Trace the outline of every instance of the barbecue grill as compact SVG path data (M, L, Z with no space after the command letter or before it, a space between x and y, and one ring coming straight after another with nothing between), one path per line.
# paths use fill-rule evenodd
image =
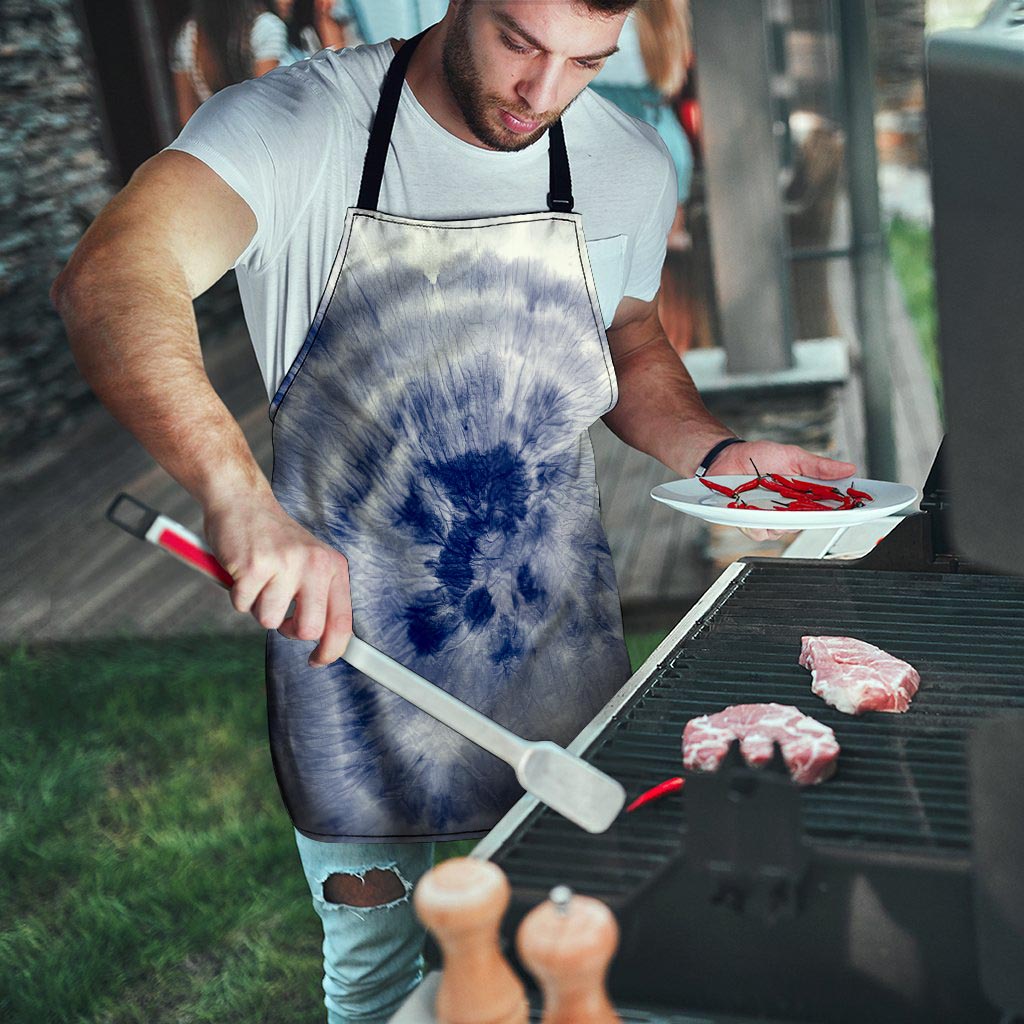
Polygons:
M1024 537L1020 528L1024 426L1019 390L1024 374L1024 331L1015 295L1024 269L1021 252L1024 97L1024 3L996 4L979 30L936 36L929 51L929 103L941 341L949 433L925 486L920 512L908 516L869 556L855 562L748 559L732 565L570 749L623 783L632 796L681 770L681 732L687 719L739 702L792 704L834 729L843 749L835 778L801 791L789 781L779 756L767 770L750 770L734 752L716 774L689 777L684 790L621 817L604 835L587 836L531 800L522 801L476 849L505 869L514 893L502 930L510 957L519 921L557 883L605 900L618 916L622 939L608 981L624 1021L698 1022L1009 1022L1024 1016ZM921 672L922 686L907 714L845 717L810 694L808 673L797 665L802 634L855 636L910 662Z
M842 747L836 777L803 790L790 782L779 754L767 769L748 769L734 749L716 774L690 776L683 790L620 817L605 834L587 835L531 798L524 798L473 852L502 866L512 884L512 902L502 926L505 950L529 986L531 979L514 959L514 937L522 917L558 884L606 901L618 918L622 938L608 978L611 995L626 1024L714 1024L824 1022L1006 1024L1024 1016L1024 542L1019 524L1024 462L1024 322L1007 297L1019 293L1024 198L1019 170L1024 159L1024 4L1018 0L995 5L979 30L936 36L929 49L929 113L944 384L950 430L923 490L922 510L909 515L866 557L854 562L747 559L730 566L633 678L569 748L637 793L681 770L681 730L688 719L738 702L792 704L834 729ZM921 688L906 715L844 716L814 696L798 659L803 635L853 635L913 664L921 673Z
M971 842L980 805L1019 770L996 734L1007 711L1024 712L1024 579L977 572L931 542L945 533L938 461L926 489L927 511L908 518L868 557L853 563L749 559L732 566L572 748L636 794L681 768L680 736L686 720L730 704L773 701L793 705L834 729L843 749L834 779L802 790L791 783L780 760L773 770L752 770L734 756L716 775L690 777L683 792L623 815L605 835L585 836L558 816L525 801L477 848L507 872L514 898L502 928L510 949L520 918L558 883L605 900L618 916L623 934L608 983L617 1007L650 1020L755 1018L782 1021L1000 1022L1004 1015L985 993L978 948L976 877L998 870L999 849L981 857ZM802 634L856 636L916 665L924 681L909 714L845 717L811 694L808 673L797 664ZM998 991L1020 984L1024 950L1004 950L1010 977L994 979ZM1024 816L1024 801L1015 796L1002 814Z

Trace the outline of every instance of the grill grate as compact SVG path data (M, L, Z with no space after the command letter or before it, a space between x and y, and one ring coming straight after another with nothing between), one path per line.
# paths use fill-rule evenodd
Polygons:
M585 758L622 782L631 798L663 778L680 773L682 728L688 719L737 703L773 701L793 705L834 729L842 748L836 777L801 793L804 828L812 844L965 859L971 845L964 741L973 722L1006 709L1024 709L1024 580L983 575L887 572L774 561L749 564L706 616L650 676L589 749ZM587 836L552 812L540 809L494 856L516 887L536 892L561 883L610 901L626 895L645 882L675 852L684 822L685 795L673 795L621 818L602 836ZM913 664L922 675L921 689L906 715L871 714L856 718L838 713L810 692L808 672L797 664L801 635L853 635Z

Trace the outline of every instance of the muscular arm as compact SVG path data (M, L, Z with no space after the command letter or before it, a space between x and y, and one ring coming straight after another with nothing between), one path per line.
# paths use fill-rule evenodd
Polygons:
M231 268L256 231L256 219L247 204L201 161L180 151L165 151L145 163L90 227L51 289L51 297L65 323L72 351L80 370L101 401L169 473L203 505L206 538L235 581L231 598L237 610L250 611L262 625L305 640L321 639L315 663L326 665L341 655L351 629L347 565L343 556L317 541L282 511L240 428L211 385L204 368L192 301ZM285 618L292 599L296 602L295 615Z
M607 334L618 381L619 399L615 408L604 417L605 423L626 443L653 456L682 477L693 476L701 457L718 441L734 434L707 410L687 370L667 339L659 318L657 297L648 302L626 296L620 303Z
M707 411L686 368L669 343L660 322L657 297L648 303L628 296L621 301L607 335L619 386L619 402L603 419L623 441L656 458L683 478L693 476L702 458L719 440L736 435ZM820 479L838 479L856 472L854 464L827 459L796 446L767 441L731 445L715 461L711 470L716 474L750 475L753 462L764 472L790 473ZM778 531L744 530L754 541L780 536Z
M134 434L159 463L203 505L217 503L239 487L261 488L267 484L238 426L213 389L204 369L192 301L228 270L254 234L257 222L248 206L204 164L187 154L168 150L145 163L90 227L51 289L51 297L64 321L76 363L95 393L119 421Z

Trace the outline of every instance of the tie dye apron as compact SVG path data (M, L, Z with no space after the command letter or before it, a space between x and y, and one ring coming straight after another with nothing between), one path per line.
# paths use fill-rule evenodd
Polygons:
M379 213L376 208L402 82L417 37L404 45L389 68L371 135L358 205L349 209L339 252L306 340L272 401L275 495L292 518L349 559L355 634L525 739L569 743L628 678L615 575L603 530L588 426L616 404L616 384L579 215L571 212L569 165L560 123L549 130L551 185L547 212L460 221L425 221ZM511 768L341 661L320 670L306 665L312 645L269 631L267 649L268 709L272 756L283 799L297 829L310 838L327 841L420 841L476 837L489 830L522 794Z

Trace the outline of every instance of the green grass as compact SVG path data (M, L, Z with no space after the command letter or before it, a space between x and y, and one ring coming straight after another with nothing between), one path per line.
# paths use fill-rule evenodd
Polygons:
M308 1022L322 1019L319 922L310 903L288 820L276 788L267 742L262 643L252 637L165 641L128 640L0 650L0 1019L11 1024L42 1024L49 1021L113 1024ZM637 668L662 637L647 634L629 639L630 657ZM474 844L440 844L439 857L466 854Z
M914 324L941 404L941 376L937 344L937 320L931 232L928 228L898 217L893 219L889 227L889 248L894 268L901 285L909 313Z
M667 633L663 631L654 633L627 635L626 640L627 650L629 654L632 670L636 671L663 640Z
M5 652L0 667L0 699L5 712L0 729L0 863L6 880L0 901L0 1019L13 1022L74 1021L114 1022L247 1020L310 1021L319 1013L318 926L297 859L292 832L277 793L266 741L262 645L250 639L195 643L130 641Z

